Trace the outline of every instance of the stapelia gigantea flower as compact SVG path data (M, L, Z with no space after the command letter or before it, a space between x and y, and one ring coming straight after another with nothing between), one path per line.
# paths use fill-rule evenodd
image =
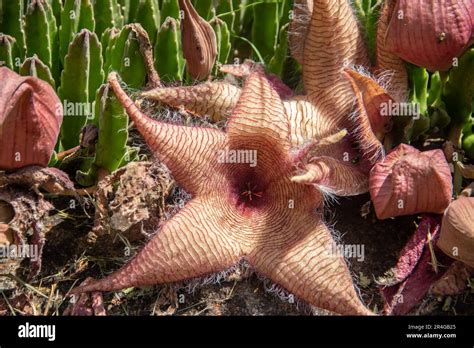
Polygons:
M62 120L62 104L51 86L47 83L35 77L23 77L6 68L0 68L0 169L7 170L13 170L32 165L46 166L49 161L58 137Z
M244 259L260 273L312 305L341 314L372 314L359 299L343 257L335 251L335 244L317 209L323 207L323 195L311 185L301 184L293 180L297 165L291 152L290 131L281 99L262 73L257 72L248 76L238 103L233 112L225 132L217 129L171 125L152 120L143 114L121 88L115 74L109 76L109 82L151 149L168 167L179 185L194 196L181 211L165 223L139 254L124 267L108 277L74 290L74 294L88 291L107 291L142 285L174 282L201 276L224 270ZM255 161L229 161L221 158L228 151L252 151ZM331 145L344 138L344 130L320 140L319 146Z

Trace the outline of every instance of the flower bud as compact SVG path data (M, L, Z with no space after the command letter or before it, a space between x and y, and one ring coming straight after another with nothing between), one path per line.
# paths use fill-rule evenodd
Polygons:
M411 146L402 144L397 147L382 161L378 163L372 168L369 181L370 193L377 217L382 220L392 217L420 213L443 213L451 201L452 191L452 178L449 166L441 149L422 152Z
M59 133L63 115L61 102L49 84L35 77L23 77L6 68L0 68L0 170L13 170L32 165L47 166L55 146Z
M444 215L442 225L440 236L437 245L441 250L451 257L456 259L474 268L474 226L472 222L472 218L474 215L474 198L470 197L461 197L450 204Z
M396 2L386 34L386 44L388 50L403 59L418 66L426 68L431 71L442 70L448 70L455 62L455 57L460 57L472 42L472 38L474 14L474 6L471 0L396 0Z
M196 11L189 0L179 0L180 8L184 12L184 16L181 21L183 53L187 64L187 69L192 78L203 80L210 74L215 62L218 53L217 46L217 41L215 33L211 25L202 18Z

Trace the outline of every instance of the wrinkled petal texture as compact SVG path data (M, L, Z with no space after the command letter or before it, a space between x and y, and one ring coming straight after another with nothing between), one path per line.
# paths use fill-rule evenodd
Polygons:
M349 83L342 73L345 66L362 65L368 66L369 61L363 37L358 29L358 24L349 2L345 0L314 0L312 15L304 45L303 77L305 90L309 98L320 107L321 111L331 113L336 117L344 117L349 113L353 103L353 94Z
M108 77L113 89L151 148L162 159L179 181L194 188L194 197L180 212L164 223L150 242L124 267L107 277L74 290L75 294L87 291L106 291L136 286L180 281L224 270L243 259L247 260L256 270L310 304L342 314L372 314L359 299L343 257L332 252L334 242L330 233L315 210L323 205L322 195L312 187L291 182L290 177L294 167L290 157L290 132L282 101L267 79L260 71L249 76L225 132L208 133L208 129L169 125L154 121L143 115L119 86L115 73ZM257 154L255 166L239 161L220 161L218 155L221 151L253 150Z
M390 96L397 102L404 102L408 95L408 73L404 61L395 54L389 51L387 47L386 36L388 25L394 9L396 0L386 0L384 4L377 28L376 51L376 66L375 71L378 77L388 81L388 88Z
M448 255L469 265L474 268L474 197L461 197L452 203L451 203L444 215L443 220L440 238L437 245L442 250Z
M201 117L207 116L214 122L225 120L230 116L238 101L241 92L240 88L225 82L205 82L195 86L173 87L159 87L149 91L142 93L142 97L148 98L170 106L176 108L182 108L188 112L196 116Z
M452 191L452 179L450 169L442 151L436 150L422 152L408 145L401 144L392 151L383 161L376 164L371 170L369 183L371 196L378 219L384 219L397 216L432 212L442 214L451 201Z
M62 104L50 85L43 81L33 77L22 77L6 68L0 68L0 169L7 170L12 170L32 165L47 166L56 143L62 121Z
M312 14L313 10L313 0L294 0L293 11L293 17L290 24L288 35L288 40L290 51L293 57L301 64L303 63L304 55L304 43L307 35L308 29Z
M472 41L472 35L474 15L473 4L471 0L398 0L394 8L386 34L386 43L388 50L396 54L403 59L418 66L424 67L431 71L446 70L453 66L453 59L460 56Z
M204 79L210 74L215 62L217 55L217 41L215 33L211 25L200 16L194 8L190 0L179 0L180 8L184 13L181 23L182 43L184 59L186 59L188 71L193 78L198 79Z

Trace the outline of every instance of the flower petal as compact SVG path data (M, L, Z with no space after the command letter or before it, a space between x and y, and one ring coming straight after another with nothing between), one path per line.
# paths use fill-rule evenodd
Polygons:
M404 62L396 55L392 53L387 49L386 36L388 25L394 9L396 0L386 0L382 10L381 16L378 23L377 31L376 68L375 70L378 77L388 80L389 94L398 102L405 101L408 95L408 73Z
M206 82L195 86L173 87L159 87L142 93L141 96L145 98L151 99L175 108L182 108L196 116L201 117L207 116L214 122L225 120L230 116L239 99L241 91L240 88L225 82Z
M180 185L191 194L201 190L207 190L211 186L215 179L209 177L210 167L214 166L217 159L217 150L224 147L225 137L224 133L218 130L200 127L189 127L172 125L156 121L143 114L122 89L115 73L110 73L109 82L118 98L153 152L171 171L173 176Z
M89 284L73 289L72 294L95 291L109 291L122 289L134 286L150 285L180 281L202 276L227 269L239 261L242 256L240 246L228 237L234 235L238 232L238 227L225 218L226 210L222 198L215 197L207 200L197 198L191 201L170 220L163 224L157 233L143 249L130 261L120 269L107 277Z
M356 18L347 0L314 0L313 12L304 46L303 78L306 91L311 100L318 104L318 106L339 117L347 115L352 107L352 92L349 84L342 74L344 67L351 65L363 65L368 66L369 61L363 38L360 32Z
M291 223L286 222L286 228L291 229L297 238L286 241L286 248L276 248L267 245L263 245L255 250L255 255L249 255L249 262L255 266L257 271L305 301L320 308L344 315L369 315L373 313L363 305L355 290L351 276L343 257L336 252L337 248L328 229L320 220L301 216L295 216Z

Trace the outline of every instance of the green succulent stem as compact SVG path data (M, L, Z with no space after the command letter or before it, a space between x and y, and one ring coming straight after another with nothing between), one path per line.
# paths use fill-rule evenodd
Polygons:
M79 144L79 136L83 127L93 116L93 109L92 105L95 99L96 92L104 79L102 55L100 43L95 33L91 32L84 28L80 33L77 34L69 47L68 53L65 58L64 69L61 76L61 85L58 91L59 96L66 106L61 132L61 141L63 149L67 150Z
M254 19L252 27L252 42L259 51L264 62L268 63L274 54L278 38L279 30L279 16L278 3L274 2L263 2L253 6L253 11Z
M78 32L82 29L87 29L93 33L95 29L95 25L93 5L90 0L65 0L64 5L64 9L61 15L61 25L59 30L60 56L61 61L64 65L64 58L67 53L70 43Z
M25 49L25 38L23 18L24 12L24 1L13 1L5 0L1 2L2 8L0 20L0 32L9 35L15 39L18 45L18 49L20 50L20 54L24 57Z
M20 75L25 76L31 76L39 78L47 82L56 90L56 85L53 77L50 70L47 65L45 65L36 55L26 59L22 65L19 70Z
M31 57L36 54L41 61L48 66L57 84L59 81L60 66L58 57L59 47L57 36L57 24L50 3L46 0L32 0L29 4L25 17L26 56Z
M93 123L97 125L99 131L97 143L95 149L95 155L90 162L87 171L78 171L76 175L76 180L83 186L92 186L105 175L107 175L119 168L127 154L128 128L129 119L125 111L108 84L103 84L97 92L95 103L95 118Z
M15 39L11 36L0 33L0 66L4 65L5 66L12 70L17 71L19 67L19 63L22 59L22 55L19 47Z
M161 78L164 82L179 81L183 79L184 59L182 55L179 27L179 23L174 17L168 17L161 27L156 42L154 49L155 62L155 66Z

